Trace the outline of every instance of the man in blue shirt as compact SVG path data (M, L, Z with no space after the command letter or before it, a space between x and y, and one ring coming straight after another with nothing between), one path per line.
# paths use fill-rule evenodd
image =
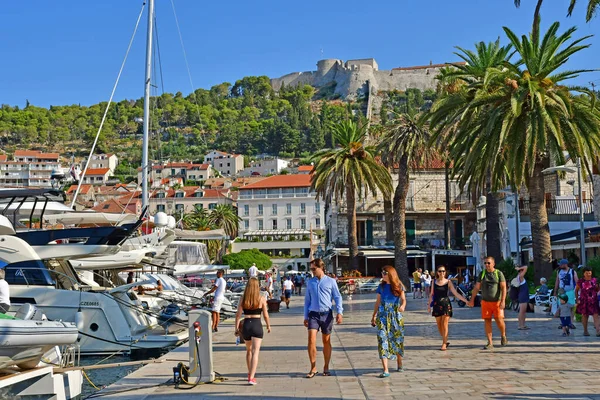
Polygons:
M330 376L329 366L332 350L330 338L333 327L333 321L332 300L335 301L335 305L337 313L336 318L336 323L341 325L343 311L342 302L342 298L335 280L325 274L324 267L324 263L320 258L316 258L310 264L310 269L314 276L306 282L306 289L304 309L304 324L308 329L308 352L311 366L311 370L306 376L306 378L312 378L317 374L316 363L316 358L317 354L316 343L317 332L321 329L322 337L324 361L323 376Z

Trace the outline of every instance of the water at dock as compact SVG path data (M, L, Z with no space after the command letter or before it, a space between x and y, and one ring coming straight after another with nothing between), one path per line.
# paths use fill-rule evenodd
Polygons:
M120 367L92 370L86 372L91 381L98 387L101 388L109 385L121 379L141 367L141 363L140 365L132 365ZM89 357L81 357L81 366L88 366L98 364L103 364L125 362L133 361L129 356L120 355L118 356L114 356L104 361L105 356ZM99 391L94 389L84 377L83 379L82 398L85 398Z

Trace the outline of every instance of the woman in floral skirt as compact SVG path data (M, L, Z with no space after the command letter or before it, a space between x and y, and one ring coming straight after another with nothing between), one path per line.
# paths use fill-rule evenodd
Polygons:
M458 293L450 280L446 278L446 269L444 265L439 265L436 270L436 275L432 285L431 286L431 302L428 306L428 313L433 308L432 316L436 318L437 327L442 339L442 345L440 350L445 351L449 345L448 338L448 323L453 314L452 306L448 296L449 290L458 299L468 304L468 300Z
M596 336L600 336L600 326L599 315L600 311L597 294L598 292L598 283L596 278L592 277L592 269L587 266L583 268L583 277L576 282L575 295L577 306L577 313L582 314L583 334L585 336L590 336L588 329L588 320L590 315L593 316L593 320L596 331Z
M405 292L394 267L390 266L384 266L382 273L382 282L377 290L377 297L371 322L372 326L376 326L378 330L377 338L378 340L378 349L383 368L383 372L378 376L381 378L389 377L388 360L397 360L397 371L403 372L402 358L404 355L404 322L402 314L405 309L406 301Z

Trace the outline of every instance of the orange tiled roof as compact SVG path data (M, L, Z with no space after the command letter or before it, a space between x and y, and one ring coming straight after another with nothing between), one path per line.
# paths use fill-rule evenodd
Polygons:
M110 171L110 169L108 168L88 168L86 172L85 173L86 176L95 175L104 175Z
M298 167L298 168L299 173L300 171L304 172L308 172L312 171L313 166L309 165L302 165Z
M81 187L79 194L88 194L91 189L93 189L93 185L89 184L82 184ZM71 185L67 191L66 194L68 194L75 193L75 192L77 189L78 185Z
M277 175L265 178L257 182L241 187L240 186L240 190L251 189L285 188L286 187L311 187L311 175L305 174L290 174L288 175Z
M21 156L22 157L28 157L47 158L51 158L56 159L60 158L58 153L42 153L41 151L37 150L16 150L14 154L15 157Z
M0 162L4 162L7 161L7 155L1 154L0 157Z
M103 202L91 209L99 212L112 213L120 213L124 212L127 213L134 214L133 210L131 210L122 205L121 202L114 199L110 199Z

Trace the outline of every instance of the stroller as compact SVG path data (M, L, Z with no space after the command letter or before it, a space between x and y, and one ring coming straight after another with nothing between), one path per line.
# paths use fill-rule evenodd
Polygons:
M469 282L471 283L463 283L459 284L456 288L457 292L467 299L468 300L470 300L473 287L473 283ZM466 303L462 301L457 299L457 305L462 308L466 306Z

